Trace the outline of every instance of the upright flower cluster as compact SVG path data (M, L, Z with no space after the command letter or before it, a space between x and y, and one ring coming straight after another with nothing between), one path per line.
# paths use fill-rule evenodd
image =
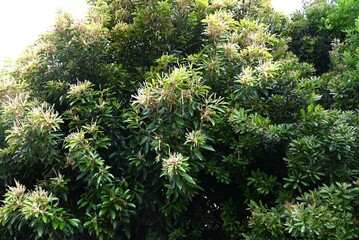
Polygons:
M226 34L229 30L233 29L238 23L235 19L234 21L233 15L225 11L219 10L212 14L208 15L206 19L202 20L202 21L206 26L205 31L204 33L209 36L215 39Z
M188 158L184 158L182 154L178 153L172 153L174 154L170 154L168 158L164 159L163 162L162 167L164 171L166 171L169 176L172 177L178 173L178 171L183 170L183 164L187 159Z
M91 82L87 81L83 81L85 82L79 82L70 86L70 91L69 89L68 95L72 97L72 98L79 99L84 96L85 93L91 90Z
M232 7L239 3L238 2L237 0L213 0L212 2L211 0L211 5L213 9L219 9L231 7Z
M38 130L42 132L48 132L51 130L55 130L59 129L59 124L63 122L62 121L59 115L54 110L52 106L49 106L47 102L43 103L39 106L33 107L29 112L27 116L29 122L31 122L32 128Z

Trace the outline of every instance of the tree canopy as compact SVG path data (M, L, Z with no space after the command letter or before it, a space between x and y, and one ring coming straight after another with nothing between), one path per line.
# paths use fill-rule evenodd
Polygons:
M304 10L288 17L274 11L267 0L135 0L88 0L90 7L86 19L76 22L68 13L60 13L51 31L43 35L14 63L0 72L0 175L2 203L0 210L0 235L2 239L258 239L356 239L359 235L359 111L359 7L355 0L338 0L330 4L323 0L307 1Z

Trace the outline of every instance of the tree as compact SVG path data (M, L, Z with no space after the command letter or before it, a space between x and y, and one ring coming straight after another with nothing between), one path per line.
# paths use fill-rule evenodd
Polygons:
M330 56L329 53L332 49L331 43L335 40L343 41L346 36L345 31L354 27L355 21L359 14L359 8L357 2L354 0L336 0L332 1L322 0L306 0L304 6L304 11L293 14L289 35L293 40L289 45L291 50L303 61L311 63L316 67L316 71L318 75L328 72L331 66Z
M151 1L100 0L88 2L91 6L86 20L77 22L65 13L59 15L52 31L40 37L13 67L2 72L0 86L0 162L3 202L0 208L1 238L60 239L302 239L354 239L358 237L358 157L359 147L356 85L357 29L353 27L346 35L346 42L338 42L331 53L333 68L325 75L315 76L315 68L288 51L290 20L270 8L269 1L203 0Z

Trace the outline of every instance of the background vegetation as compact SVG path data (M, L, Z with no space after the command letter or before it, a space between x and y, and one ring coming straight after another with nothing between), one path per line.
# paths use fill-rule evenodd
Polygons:
M163 1L141 0L89 0L90 9L85 21L75 21L66 13L60 14L51 31L39 38L16 63L2 70L0 86L0 192L3 197L0 209L0 239L266 239L357 239L359 235L359 132L359 70L359 6L355 0L337 0L330 4L322 0L306 1L305 9L289 18L272 10L268 0L239 1L235 0L167 0Z

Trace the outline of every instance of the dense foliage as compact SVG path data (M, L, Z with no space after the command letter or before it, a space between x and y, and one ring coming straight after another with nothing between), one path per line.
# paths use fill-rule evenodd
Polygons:
M354 1L339 0L333 5L313 0L303 13L296 13L291 19L272 10L267 0L238 1L234 0L163 0L91 0L87 19L78 22L66 13L60 14L52 30L38 39L16 63L2 70L0 85L0 172L2 203L0 210L0 239L305 239L357 239L359 235L359 112L359 21L357 9L341 22L335 20L348 7L356 6ZM328 60L320 55L327 54Z
M359 5L357 0L304 0L304 12L293 13L289 36L293 39L289 44L291 50L302 60L313 64L316 68L316 72L318 75L329 71L331 65L330 52L332 48L332 42L336 40L344 41L346 37L346 31L353 28L355 24L355 21L359 15ZM328 4L329 1L333 4Z

